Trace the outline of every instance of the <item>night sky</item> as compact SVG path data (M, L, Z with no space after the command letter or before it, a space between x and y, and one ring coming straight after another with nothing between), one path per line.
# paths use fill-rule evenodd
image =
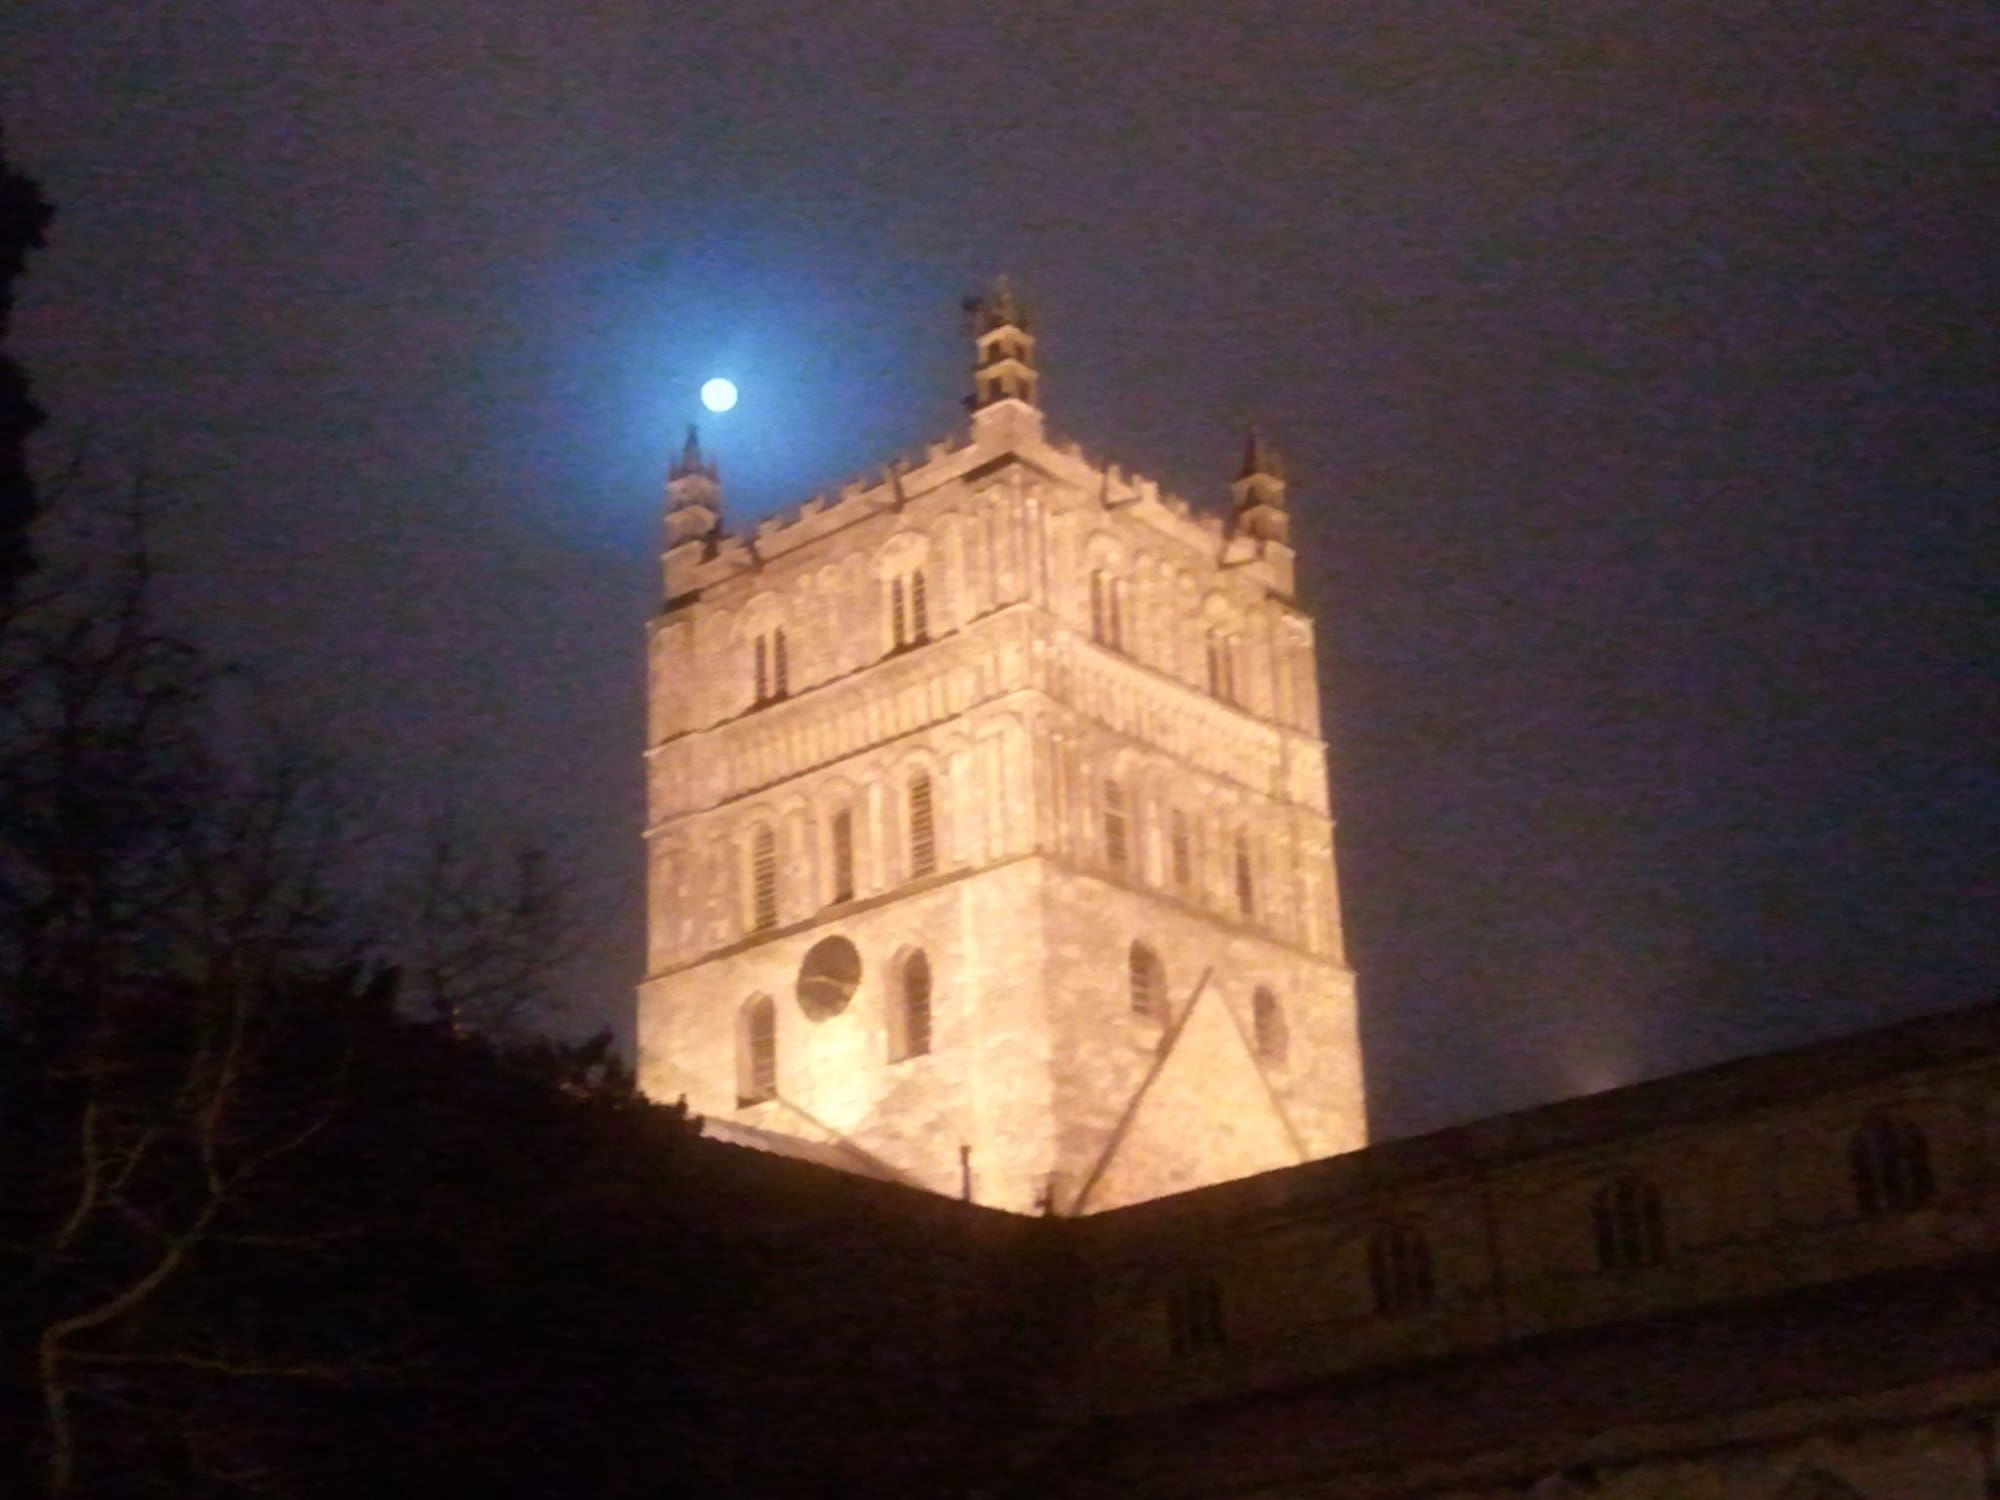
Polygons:
M343 754L396 827L449 798L477 827L546 840L575 858L593 893L581 1012L627 1025L640 952L641 627L657 603L661 481L704 377L735 378L742 404L704 427L740 524L950 431L970 381L957 299L1006 269L1036 311L1051 426L1204 504L1222 500L1241 423L1255 417L1288 454L1306 598L1319 619L1342 870L1376 1129L1397 1134L1990 996L2000 989L1995 561L1999 557L2000 21L1976 5L1110 3L673 5L614 0L11 2L0 19L0 121L60 215L23 288L18 345L55 420L39 451L52 465L74 447L169 482L173 607L221 651L257 665L275 711Z

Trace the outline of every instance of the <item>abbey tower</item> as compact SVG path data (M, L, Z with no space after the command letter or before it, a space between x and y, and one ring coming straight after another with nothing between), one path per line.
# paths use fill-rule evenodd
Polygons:
M692 435L669 480L664 610L650 625L648 766L649 948L639 1012L641 1082L657 1098L685 1096L717 1133L753 1143L787 1137L830 1159L1011 1210L1085 1213L1362 1146L1365 1130L1352 975L1343 960L1311 621L1295 605L1285 482L1269 452L1248 440L1227 516L1200 513L1143 480L1045 437L1031 324L1004 284L978 307L970 432L739 536L724 531L719 475Z

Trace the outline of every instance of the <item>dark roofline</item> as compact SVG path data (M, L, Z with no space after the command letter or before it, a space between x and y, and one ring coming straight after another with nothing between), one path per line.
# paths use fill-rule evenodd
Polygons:
M1511 1112L1302 1164L1089 1215L1075 1222L1088 1236L1116 1239L1135 1229L1153 1230L1157 1219L1227 1222L1240 1227L1248 1215L1276 1217L1333 1200L1407 1188L1432 1180L1501 1167L1553 1153L1594 1146L1752 1110L1817 1099L1909 1073L2000 1056L2000 1001L1991 1001L1846 1035Z

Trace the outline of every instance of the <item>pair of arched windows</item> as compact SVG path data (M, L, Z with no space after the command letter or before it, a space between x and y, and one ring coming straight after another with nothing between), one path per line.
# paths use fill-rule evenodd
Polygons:
M767 993L746 1000L737 1018L737 1106L745 1107L778 1097L777 1005ZM889 1061L900 1062L932 1051L933 993L931 966L924 951L918 948L906 955L896 969L894 1000L888 1017ZM842 1010L860 972L851 945L846 945L851 969L818 977L811 972L814 955L810 953L800 981L801 1003L809 1015L821 1020ZM807 987L816 982L837 992L831 1002L816 1008ZM844 940L829 940L829 944L844 944Z
M760 823L752 829L750 855L750 899L749 928L752 933L766 932L778 926L780 889L776 833L770 825ZM907 785L910 878L918 878L935 873L938 866L938 846L932 781L926 772L916 772ZM848 807L835 811L830 823L831 902L851 901L856 893L856 867L853 813Z
M1157 952L1145 942L1136 940L1128 948L1128 990L1132 1014L1161 1023L1171 1019L1171 1006L1164 966ZM1289 1025L1280 1001L1271 987L1259 985L1253 992L1251 1011L1253 1049L1261 1062L1273 1066L1285 1066L1289 1055Z

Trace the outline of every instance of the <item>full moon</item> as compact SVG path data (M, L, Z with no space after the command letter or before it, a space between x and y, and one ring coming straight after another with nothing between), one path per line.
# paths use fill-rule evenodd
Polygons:
M737 404L738 392L734 383L727 379L718 377L709 380L701 386L700 397L705 407L712 412L721 413L731 409Z

